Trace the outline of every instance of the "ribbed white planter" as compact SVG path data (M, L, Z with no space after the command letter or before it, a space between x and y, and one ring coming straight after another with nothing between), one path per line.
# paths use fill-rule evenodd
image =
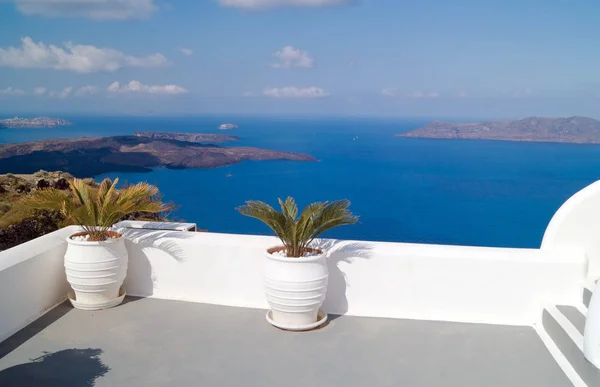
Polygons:
M281 247L275 247L267 250L264 274L266 297L271 310L267 315L267 321L280 328L292 330L300 330L311 329L325 322L327 317L324 313L319 314L319 309L326 297L328 280L328 270L325 253L309 257L289 258L271 254Z
M124 297L124 293L120 293L120 289L126 276L128 260L127 252L123 238L119 236L118 238L111 238L105 241L95 242L77 241L67 237L68 246L64 262L67 279L74 291L75 301L70 296L73 306L80 309L91 310L105 309L120 304Z

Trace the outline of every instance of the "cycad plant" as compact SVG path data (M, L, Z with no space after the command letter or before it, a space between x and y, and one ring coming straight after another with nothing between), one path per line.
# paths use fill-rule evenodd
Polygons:
M80 179L73 179L70 183L70 192L53 189L38 190L25 198L23 204L32 209L60 211L65 218L66 222L82 226L87 235L89 241L103 241L109 238L109 228L126 216L133 213L158 213L163 211L165 207L160 201L155 200L155 196L158 192L157 188L146 183L138 183L117 191L118 178L113 181L107 178L97 187L90 186Z
M353 215L348 209L350 202L346 200L339 200L331 202L318 202L308 205L298 217L298 208L293 198L289 197L284 201L278 199L281 209L281 213L262 201L247 201L245 205L236 209L243 215L255 218L263 222L272 229L282 242L288 257L302 257L309 249L309 245L318 237L326 231L338 226L352 224L358 222L358 217Z

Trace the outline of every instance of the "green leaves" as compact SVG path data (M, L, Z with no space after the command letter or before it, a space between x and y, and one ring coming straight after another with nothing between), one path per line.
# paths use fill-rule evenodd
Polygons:
M146 183L139 183L120 190L116 189L118 178L113 181L106 179L96 188L89 185L79 179L75 179L70 183L71 193L54 189L37 190L23 200L23 204L35 209L59 210L68 221L81 226L90 234L90 240L106 240L108 229L124 217L133 213L160 213L166 208L160 201L155 199L158 192L157 188Z
M340 200L332 202L318 202L307 205L298 218L298 208L293 198L289 197L284 201L278 199L281 209L280 213L267 204L259 201L247 201L245 205L237 208L240 214L258 219L269 226L281 240L286 249L287 257L302 257L311 242L326 231L338 226L357 223L358 219L348 209L351 203L347 200Z

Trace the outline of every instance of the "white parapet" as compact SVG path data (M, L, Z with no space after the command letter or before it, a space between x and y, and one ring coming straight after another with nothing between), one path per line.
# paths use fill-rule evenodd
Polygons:
M66 238L78 228L72 227L67 227L10 249L0 252L0 312L0 341L5 339L45 313L48 309L65 299L69 290L69 286L66 280L64 265L64 256L66 249Z
M586 258L582 255L568 255L535 249L510 249L376 242L323 240L322 245L332 251L328 260L330 277L327 298L323 307L327 313L379 317L421 319L517 325L532 325L538 318L546 303L573 305L580 300L581 282L586 272ZM276 238L260 236L137 230L122 230L129 241L129 272L125 284L128 294L168 299L257 308L267 308L263 287L264 249L279 244Z
M581 289L590 273L600 275L600 181L579 192L566 202L555 215L547 229L540 249L522 249L470 247L379 242L322 240L320 247L329 250L328 267L330 273L327 298L323 306L327 313L377 317L421 319L515 325L532 325L536 323L545 305L581 305ZM160 231L127 227L120 229L125 236L130 262L124 286L128 294L149 297L255 308L267 308L263 287L264 250L279 243L274 237L171 231L172 226L163 224ZM0 253L0 323L0 341L26 325L65 297L69 289L64 272L65 238L76 231L77 227L69 227Z

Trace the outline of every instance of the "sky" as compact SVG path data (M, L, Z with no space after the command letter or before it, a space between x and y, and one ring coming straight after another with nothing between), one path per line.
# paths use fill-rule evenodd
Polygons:
M581 115L600 118L600 22L600 2L588 0L275 0L0 0L0 114L7 115L61 112L70 114L135 115L226 114L286 115L362 115L366 116L518 118L528 116L564 116Z

